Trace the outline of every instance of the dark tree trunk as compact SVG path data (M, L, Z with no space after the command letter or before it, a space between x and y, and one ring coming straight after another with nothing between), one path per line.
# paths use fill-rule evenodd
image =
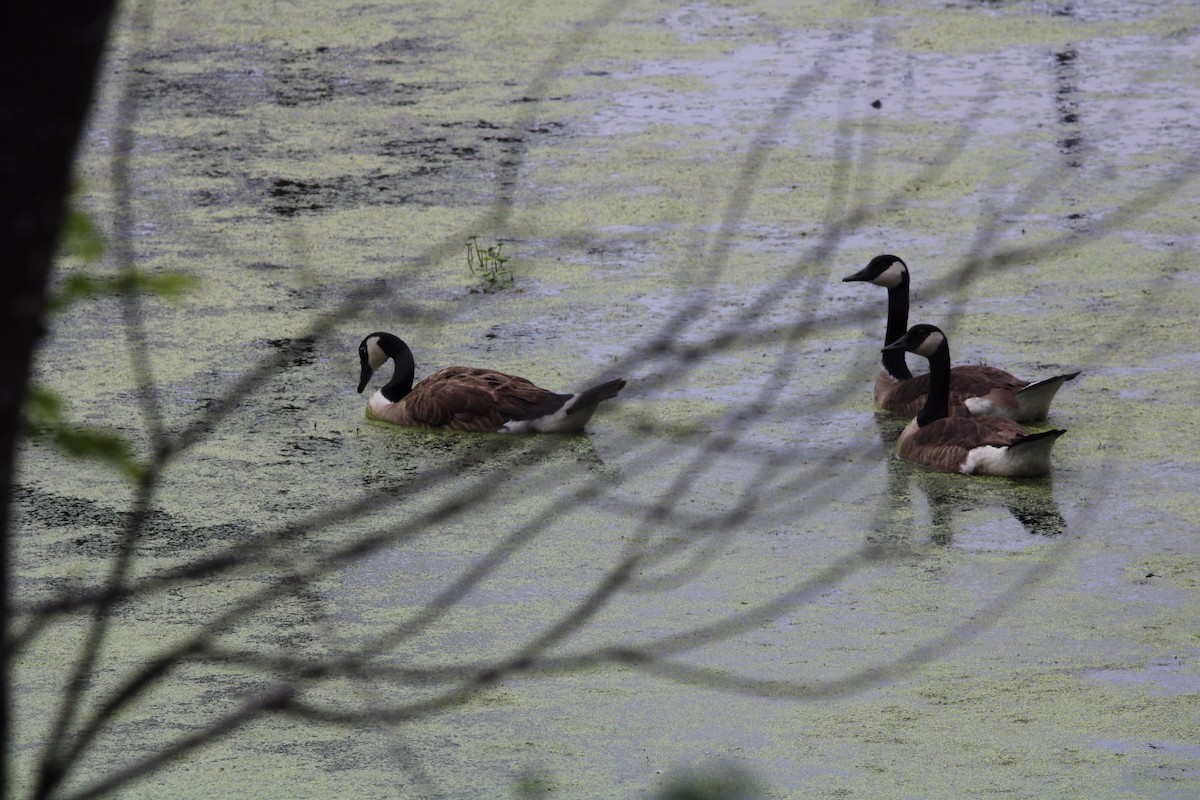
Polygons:
M114 0L71 2L63 0L16 0L3 14L5 34L0 35L0 252L4 261L0 273L0 593L0 618L4 623L4 639L0 646L0 741L5 748L0 760L0 797L11 797L10 751L11 715L10 651L7 644L12 570L10 538L10 518L15 456L34 349L43 333L45 293L62 220L76 142L88 113L96 77L115 4Z

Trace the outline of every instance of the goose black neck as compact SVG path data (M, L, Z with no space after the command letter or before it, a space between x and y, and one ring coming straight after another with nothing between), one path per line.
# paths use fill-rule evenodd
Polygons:
M884 345L890 344L905 334L907 330L909 307L909 280L906 272L897 286L888 289L888 315ZM889 350L882 353L882 366L894 378L904 380L912 378L912 374L907 365L904 350Z
M924 406L917 416L917 426L923 426L939 419L949 417L949 408L951 365L948 346L944 341L929 358L930 368L930 389Z
M381 348L394 362L394 372L390 381L380 390L385 398L390 402L397 402L411 392L415 373L415 360L409 347L397 337L392 336L386 339L382 337L379 342Z

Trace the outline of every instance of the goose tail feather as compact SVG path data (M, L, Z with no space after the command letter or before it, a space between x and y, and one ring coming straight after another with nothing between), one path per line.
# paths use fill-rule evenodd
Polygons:
M590 406L593 407L602 401L616 397L620 390L624 388L626 384L625 379L615 379L599 385L592 387L581 392L565 404L565 409L568 415Z
M1073 379L1078 376L1079 372L1055 376L1034 382L1017 391L1016 396L1018 408L1015 418L1022 421L1037 421L1045 419L1048 414L1051 403L1057 392L1065 382Z
M598 404L603 401L615 397L626 384L625 379L615 379L593 387L571 396L554 411L544 415L523 420L512 420L500 430L510 433L523 433L536 431L546 433L576 433L582 431L594 413Z
M970 451L961 469L963 473L987 474L1009 477L1029 477L1047 474L1051 467L1051 451L1056 440L1067 431L1063 429L1053 429L1047 431L1030 434L1017 439L1005 447L979 446Z

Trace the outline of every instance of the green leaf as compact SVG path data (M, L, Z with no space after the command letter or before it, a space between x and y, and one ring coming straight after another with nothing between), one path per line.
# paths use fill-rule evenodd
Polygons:
M99 460L117 468L132 480L139 480L144 470L133 456L129 444L117 434L111 432L92 429L61 426L54 433L54 439L60 448L69 455L78 458Z
M61 236L62 251L67 254L88 261L94 261L102 255L107 244L85 212L72 205L67 211Z
M32 386L28 399L28 412L34 422L43 425L58 422L61 418L62 401L56 392L37 386Z
M49 311L58 312L64 309L80 298L94 296L100 292L96 279L86 274L78 273L69 276L59 291L50 297L48 304Z
M182 272L169 271L155 274L133 273L137 277L135 288L148 292L170 302L178 301L186 294L199 286L199 280L193 276Z
M29 395L26 411L32 435L45 436L70 457L82 459L94 459L113 466L135 482L141 479L145 468L137 461L128 442L115 432L97 429L71 426L62 418L63 403L58 394L42 387L33 387Z
M156 296L168 302L174 302L199 285L199 279L186 273L170 271L151 274L136 270L130 270L117 275L96 275L85 272L76 272L67 277L58 293L51 298L48 305L51 311L56 312L63 310L78 300L97 296L122 294L130 292L142 292Z

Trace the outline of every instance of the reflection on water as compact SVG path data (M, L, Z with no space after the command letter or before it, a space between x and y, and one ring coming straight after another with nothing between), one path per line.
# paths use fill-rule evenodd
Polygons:
M422 488L430 482L452 483L461 478L475 478L493 474L499 480L509 480L536 472L549 482L562 483L564 475L584 474L607 468L587 435L516 436L503 434L487 434L408 428L377 422L364 422L358 437L360 475L363 488Z
M956 536L966 532L974 512L987 508L1003 508L1023 527L1027 534L1039 536L1058 536L1066 532L1066 523L1053 496L1051 478L1014 479L941 473L894 457L895 444L908 419L877 411L875 418L881 438L892 455L888 461L887 523L882 527L885 539L910 541L927 537L937 545L952 545ZM924 522L916 507L922 499L928 506L928 523ZM911 491L915 485L920 493Z

